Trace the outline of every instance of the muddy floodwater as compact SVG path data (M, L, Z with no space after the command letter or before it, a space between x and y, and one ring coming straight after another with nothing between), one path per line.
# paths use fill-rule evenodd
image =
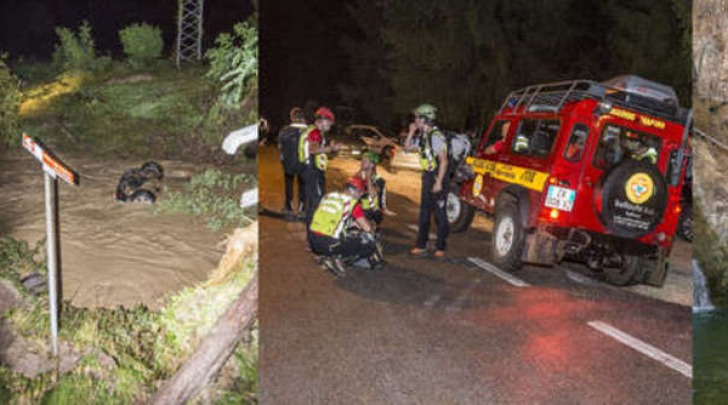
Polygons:
M113 196L118 179L126 169L140 166L143 161L94 161L63 156L64 160L78 172L81 179L80 186L75 188L59 181L61 253L61 277L63 298L80 307L99 307L130 306L141 303L158 309L164 296L205 279L208 274L216 265L223 251L220 243L225 236L220 232L216 233L206 228L203 222L182 214L153 214L153 206L121 203L114 201ZM43 175L39 163L27 153L19 150L16 154L0 156L0 237L10 236L27 241L32 245L45 236L45 217ZM182 190L191 174L203 171L202 167L184 163L162 161L166 174L165 184L171 189Z

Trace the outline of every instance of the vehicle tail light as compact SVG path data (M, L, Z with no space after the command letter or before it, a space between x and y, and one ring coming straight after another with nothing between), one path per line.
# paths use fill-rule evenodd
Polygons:
M682 210L682 207L679 205L677 205L675 209L675 214L680 214Z
M555 208L550 211L549 217L554 220L558 219L559 215L559 211Z

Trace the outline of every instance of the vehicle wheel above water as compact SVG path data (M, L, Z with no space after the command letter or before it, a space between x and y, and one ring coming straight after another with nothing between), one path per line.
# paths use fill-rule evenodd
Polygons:
M446 204L446 211L448 222L450 227L450 231L455 233L467 230L472 222L474 216L475 210L473 206L462 201L458 196L457 188L450 190L447 195Z
M129 201L137 203L150 204L154 204L156 200L156 196L150 191L145 189L141 189L136 191L130 196Z
M525 234L517 207L511 203L498 207L496 214L496 218L491 239L492 256L495 263L506 270L512 271L519 270L523 265L521 258L524 247L525 238Z

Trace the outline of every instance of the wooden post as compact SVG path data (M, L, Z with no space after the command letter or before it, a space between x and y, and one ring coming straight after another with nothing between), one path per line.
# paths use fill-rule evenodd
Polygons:
M250 326L256 318L258 297L258 273L256 272L246 287L201 342L197 349L176 374L159 389L153 397L151 403L156 404L182 404L194 398L204 387L208 385L217 374L233 352L238 343L242 340Z

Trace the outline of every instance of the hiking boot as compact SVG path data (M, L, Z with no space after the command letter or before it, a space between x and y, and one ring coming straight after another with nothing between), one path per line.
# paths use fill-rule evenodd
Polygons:
M324 269L325 270L335 276L338 276L338 272L334 259L330 257L321 257L319 261L319 263Z
M342 277L346 275L346 267L343 262L340 258L332 258L334 270L335 271L337 276Z
M423 248L415 247L414 247L409 250L409 255L417 257L422 257L426 255L427 255L427 250Z
M355 267L367 269L371 269L372 267L370 261L366 258L360 258L351 264Z

